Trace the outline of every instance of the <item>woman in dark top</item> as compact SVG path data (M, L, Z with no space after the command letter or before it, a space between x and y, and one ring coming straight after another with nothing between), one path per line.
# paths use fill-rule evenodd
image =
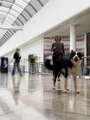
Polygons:
M55 41L52 45L51 50L53 52L52 61L53 59L53 64L55 64L55 62L56 62L58 58L63 58L64 54L65 54L64 49L64 45L61 41L61 36L60 35L56 35L55 37Z

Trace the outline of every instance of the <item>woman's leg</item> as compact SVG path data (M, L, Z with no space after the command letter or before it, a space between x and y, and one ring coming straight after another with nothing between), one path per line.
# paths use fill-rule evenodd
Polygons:
M16 62L14 62L12 73L12 75L15 75L16 69Z
M20 63L18 61L17 65L17 69L20 75L22 75L22 72L20 67Z

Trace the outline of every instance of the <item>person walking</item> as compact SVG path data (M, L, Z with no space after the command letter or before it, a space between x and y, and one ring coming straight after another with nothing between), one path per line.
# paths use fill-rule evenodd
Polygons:
M19 73L21 77L22 76L22 72L20 66L20 58L21 60L20 49L18 48L17 47L16 51L13 56L14 62L13 66L12 75L15 75L16 69L16 67Z

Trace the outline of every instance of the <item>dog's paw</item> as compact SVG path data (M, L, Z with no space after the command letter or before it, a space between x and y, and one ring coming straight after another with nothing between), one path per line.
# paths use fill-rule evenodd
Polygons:
M67 88L67 91L69 91L69 88Z
M78 91L75 91L75 93L80 94L80 91L76 90Z
M58 77L58 81L62 81L59 79Z
M69 92L67 90L63 90L64 94L65 93Z
M53 87L53 90L55 90L55 87Z

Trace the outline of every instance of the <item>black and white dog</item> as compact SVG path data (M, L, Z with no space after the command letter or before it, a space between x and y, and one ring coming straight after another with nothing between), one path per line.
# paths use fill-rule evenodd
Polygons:
M70 55L69 59L63 58L62 59L58 58L58 60L57 60L55 65L53 65L51 64L51 60L50 59L46 59L45 62L45 67L50 70L54 71L54 75L55 79L54 77L54 82L53 83L55 89L56 80L59 74L63 74L65 78L64 92L67 92L67 81L68 75L72 75L74 80L75 92L78 93L80 92L77 90L77 85L76 81L78 72L82 61L82 56L81 52L77 52L73 51L70 53Z

